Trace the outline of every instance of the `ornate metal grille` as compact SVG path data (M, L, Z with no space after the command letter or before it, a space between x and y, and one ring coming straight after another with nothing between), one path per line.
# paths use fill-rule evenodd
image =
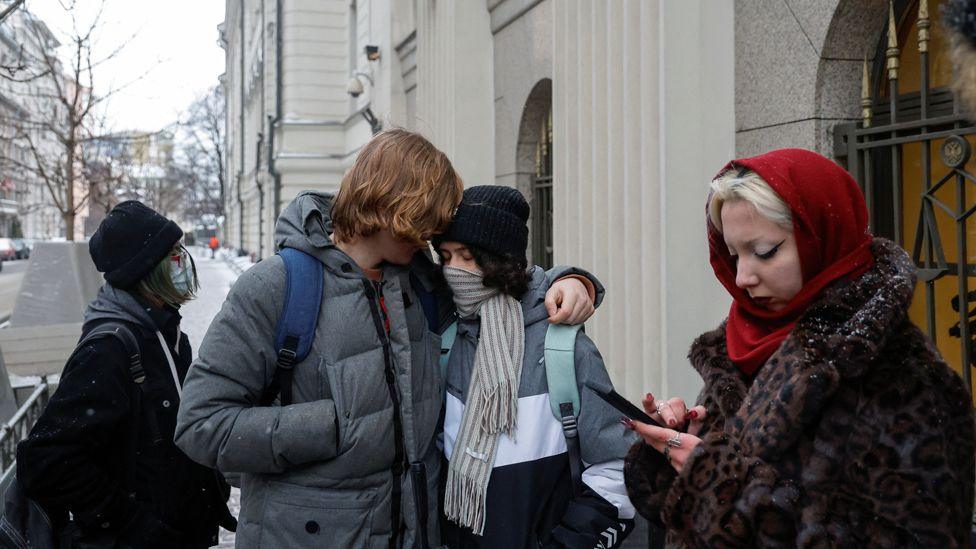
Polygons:
M552 153L552 113L551 108L547 115L543 118L540 136L536 151L536 172L532 182L533 204L532 247L534 263L546 269L553 267L553 198Z
M865 60L862 79L862 122L835 127L835 155L846 160L848 169L860 183L866 198L874 234L892 239L909 250L919 270L919 283L925 290L917 292L911 314L937 344L945 357L962 375L972 392L971 370L976 352L973 336L976 332L976 309L970 310L969 302L976 302L976 292L970 292L970 277L976 276L975 257L969 245L970 232L976 233L976 224L970 224L976 205L969 188L976 179L967 169L971 146L966 136L976 133L976 127L966 118L946 84L933 86L932 78L946 80L944 73L931 74L930 42L940 42L941 37L931 35L928 0L890 2L887 32L879 46L872 72ZM902 56L896 19L902 21L901 29L917 29L917 58ZM909 65L911 85L918 84L918 90L899 94L899 76L903 65Z

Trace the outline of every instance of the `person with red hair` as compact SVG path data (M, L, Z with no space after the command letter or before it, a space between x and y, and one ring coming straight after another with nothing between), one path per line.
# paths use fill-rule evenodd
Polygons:
M648 393L643 407L660 426L631 422L643 440L633 446L626 460L625 477L630 499L641 514L667 530L671 544L688 547L766 547L813 546L956 547L969 545L976 439L971 396L956 373L948 367L932 343L910 320L908 312L916 282L916 268L907 253L892 242L871 236L864 198L852 177L834 162L808 150L784 149L729 163L713 182L707 205L707 230L712 268L733 299L728 318L718 329L703 334L693 344L688 358L705 382L695 407L678 398L656 399Z

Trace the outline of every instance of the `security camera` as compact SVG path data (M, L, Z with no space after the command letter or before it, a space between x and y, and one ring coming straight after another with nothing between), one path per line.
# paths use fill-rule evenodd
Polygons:
M364 83L362 78L365 78L372 87L374 84L373 79L370 73L367 72L357 71L353 75L347 84L346 91L351 97L355 98L364 93Z
M356 98L364 92L364 87L362 82L358 76L353 76L347 83L346 91L351 97Z

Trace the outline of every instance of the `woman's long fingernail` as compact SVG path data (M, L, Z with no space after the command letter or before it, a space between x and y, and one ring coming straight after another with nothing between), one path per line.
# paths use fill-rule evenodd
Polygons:
M620 419L620 423L626 428L630 430L634 430L634 425L632 420L628 418L625 417Z
M668 420L668 425L673 427L674 426L678 423L677 422L675 419L672 419Z
M654 399L652 394L648 392L645 396L645 399L650 400Z
M693 420L698 418L698 412L695 410L691 410L688 414L691 419Z

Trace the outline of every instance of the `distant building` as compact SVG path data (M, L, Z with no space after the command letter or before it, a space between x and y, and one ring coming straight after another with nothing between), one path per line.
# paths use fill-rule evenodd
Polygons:
M22 236L34 239L47 239L65 236L64 221L45 184L37 175L22 167L31 162L33 155L24 139L12 139L17 121L31 119L34 113L58 112L59 107L54 97L52 79L44 77L21 83L0 76L0 236ZM12 13L0 27L0 66L8 68L8 74L17 75L17 69L23 65L25 59L38 58L45 51L50 52L61 45L43 22L21 8ZM53 135L36 128L32 130L31 142L43 155L59 155L61 151ZM81 228L85 211L76 221L76 228ZM7 3L0 1L0 9Z
M107 212L119 202L126 200L138 200L170 218L179 220L185 206L181 183L174 171L174 137L172 132L164 130L156 132L134 131L120 132L104 136L87 145L90 169L96 170L91 175L91 212L86 223L86 234L92 234Z

